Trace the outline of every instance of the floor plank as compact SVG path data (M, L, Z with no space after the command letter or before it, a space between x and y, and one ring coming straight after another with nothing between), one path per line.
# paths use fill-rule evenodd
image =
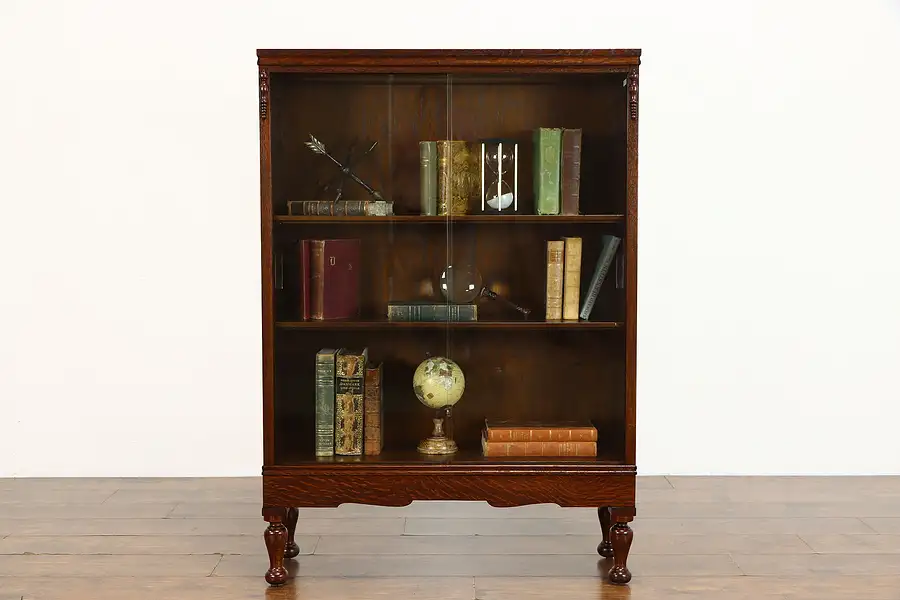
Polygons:
M99 577L112 574L139 576L209 576L221 559L219 556L189 555L154 556L150 555L80 555L76 556L58 555L0 555L0 576L86 577Z
M612 563L595 555L487 555L355 556L345 555L324 555L302 556L289 564L291 575L304 574L326 577L380 577L443 576L458 577L468 576L589 577L604 577ZM650 576L658 575L677 576L741 576L741 572L728 555L637 555L629 559L629 567L635 575ZM214 576L250 576L266 572L267 560L260 556L224 556L214 572Z
M373 579L321 578L304 577L279 588L270 588L258 577L142 577L138 578L110 576L101 578L76 578L62 577L42 578L30 577L0 578L0 599L29 600L153 600L167 599L188 600L398 600L402 599L431 600L474 600L474 581L472 577L456 578L439 577L419 578L385 578Z
M3 504L0 514L5 519L73 519L148 518L159 519L165 517L176 508L176 503L150 503L109 506L100 503L90 504L68 504L25 503L21 504Z
M187 518L145 519L22 519L0 520L0 532L21 536L50 535L66 536L107 535L256 535L262 537L266 524L261 517L254 519L233 519L221 518L209 519ZM353 518L349 519L331 518L317 518L298 521L297 535L402 535L405 520L401 518L375 519Z
M405 555L416 556L428 554L488 554L511 555L520 554L595 555L599 535L525 535L419 536L407 535L386 540L376 536L322 536L315 551L316 555ZM814 552L799 536L784 534L754 535L738 535L716 534L703 535L689 534L661 535L651 534L635 536L630 555L645 554L810 554Z
M475 577L476 597L480 600L545 600L549 598L563 598L582 600L668 600L672 599L711 600L783 600L783 595L770 591L764 580L745 577L687 578L644 577L633 579L628 587L612 585L600 578L491 578Z
M258 535L250 536L194 536L190 535L168 536L155 535L121 536L10 536L0 541L0 554L30 554L85 555L107 554L112 555L132 554L169 555L216 555L239 554L266 555L266 549L262 537ZM312 554L319 540L318 536L296 536L295 540L302 554Z
M900 518L864 518L861 520L875 532L883 534L900 534Z
M681 502L674 500L663 502L638 502L638 514L643 518L764 518L865 517L900 517L900 498L894 501L863 502L785 502L769 501L747 502Z
M791 556L788 561L782 557L767 555L735 555L731 557L744 573L750 576L777 576L814 577L820 575L846 575L861 576L884 575L900 575L900 560L896 554L816 554Z
M811 547L816 553L831 554L900 554L900 535L888 534L881 535L877 534L857 535L835 534L808 534L802 536L803 541Z
M872 529L857 518L801 518L767 519L744 518L740 519L683 519L637 518L632 524L637 536L645 533L662 534L678 533L685 534L766 534L839 533L873 533ZM599 523L586 520L558 519L479 519L407 518L405 531L406 535L577 535L592 530L599 531Z

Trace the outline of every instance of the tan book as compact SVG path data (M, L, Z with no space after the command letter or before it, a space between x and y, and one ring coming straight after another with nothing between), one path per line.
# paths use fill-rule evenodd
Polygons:
M546 292L546 320L561 320L563 315L563 289L564 257L565 241L547 241L547 269Z
M383 409L382 386L382 365L367 366L366 371L364 398L364 442L363 446L365 455L379 455L383 448Z
M563 320L578 320L580 304L580 282L582 255L582 237L565 237L565 249L563 287Z
M560 442L556 441L544 442L489 442L482 437L483 456L488 457L593 457L597 455L597 442Z
M589 422L572 421L548 422L498 421L486 420L483 435L487 442L542 442L547 441L566 442L597 441L598 437L596 428Z

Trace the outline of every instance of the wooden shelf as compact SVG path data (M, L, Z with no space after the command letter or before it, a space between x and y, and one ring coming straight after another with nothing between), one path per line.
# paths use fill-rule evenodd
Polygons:
M530 470L537 466L542 469L567 470L579 470L588 469L606 472L634 471L634 466L625 465L622 461L611 455L601 455L594 457L485 457L479 452L472 450L460 450L456 454L447 456L429 456L420 454L414 450L404 451L388 451L376 456L349 456L315 457L310 454L291 456L268 468L274 470L295 468L332 470L336 471L366 467L380 469L441 469L454 468L471 471L500 469L513 472Z
M392 224L432 224L463 223L494 224L501 223L562 224L619 223L624 223L625 217L621 214L583 215L555 215L551 216L535 215L502 215L495 215L427 216L417 215L397 215L388 217L374 216L298 216L276 215L275 222L282 224L379 224L383 225Z
M353 321L331 320L323 321L311 320L309 321L279 321L275 324L277 328L288 330L316 330L347 329L363 330L386 329L431 329L442 328L465 329L497 329L520 330L555 329L577 330L592 329L618 329L624 327L624 323L612 321L489 321L455 322L442 321L434 322L405 322L382 320L369 320Z

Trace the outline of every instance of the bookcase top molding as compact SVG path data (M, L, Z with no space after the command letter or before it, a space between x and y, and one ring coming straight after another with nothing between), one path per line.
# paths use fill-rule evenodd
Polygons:
M443 50L385 50L267 49L258 49L258 66L275 70L296 70L349 72L368 71L395 71L474 70L478 71L527 69L537 71L573 71L578 72L626 70L640 64L641 49L556 49L491 50L487 49Z

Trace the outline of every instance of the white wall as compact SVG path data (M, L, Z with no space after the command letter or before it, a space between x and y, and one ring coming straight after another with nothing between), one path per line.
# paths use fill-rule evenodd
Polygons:
M895 1L823 2L571 2L555 16L545 9L516 18L517 4L471 2L471 12L425 2L180 2L58 1L0 1L0 443L0 476L165 476L258 474L261 459L258 226L258 135L255 48L267 47L642 47L640 187L639 466L642 473L900 473L900 267L900 185L896 182L900 159L900 9Z

